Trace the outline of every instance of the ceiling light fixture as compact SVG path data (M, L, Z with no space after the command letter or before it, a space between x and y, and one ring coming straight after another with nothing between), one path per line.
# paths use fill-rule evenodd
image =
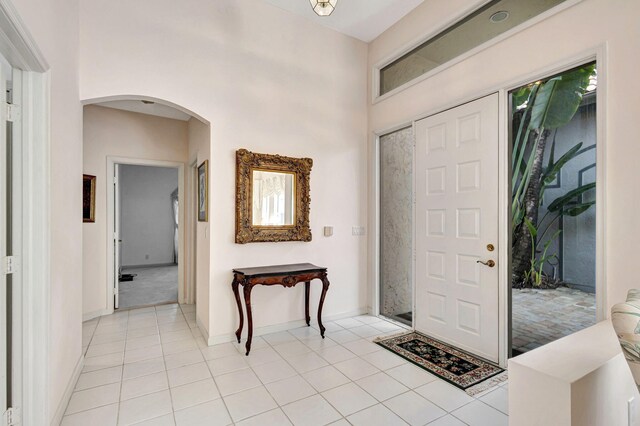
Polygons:
M319 16L329 16L334 10L336 6L338 0L310 0L310 3L315 13Z

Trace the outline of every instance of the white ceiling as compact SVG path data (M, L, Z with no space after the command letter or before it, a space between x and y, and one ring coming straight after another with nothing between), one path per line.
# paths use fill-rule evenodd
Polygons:
M118 101L110 101L95 104L100 106L123 110L152 115L178 120L187 121L191 118L191 116L179 110L169 106L158 103L146 104L139 100L122 100Z
M309 0L263 0L280 8L302 16L314 22L369 43L370 42L420 4L425 0L339 0L333 13L327 17L319 17L313 12Z

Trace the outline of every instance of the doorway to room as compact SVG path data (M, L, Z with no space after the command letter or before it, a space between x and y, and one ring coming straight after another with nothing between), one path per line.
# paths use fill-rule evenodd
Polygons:
M179 283L179 219L180 201L178 192L179 182L179 169L174 167L164 167L135 164L116 164L114 172L115 181L114 226L115 230L114 247L117 285L115 295L115 309L128 308L177 302Z
M596 304L597 249L596 212L597 131L596 127L597 71L595 61L517 88L510 92L511 190L511 350L514 357L595 324L597 315Z

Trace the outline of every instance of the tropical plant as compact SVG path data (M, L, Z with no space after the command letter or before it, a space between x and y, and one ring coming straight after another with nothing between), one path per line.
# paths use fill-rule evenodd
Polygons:
M538 258L537 245L537 237L538 231L532 223L525 217L523 220L528 229L531 236L532 247L530 261L530 267L524 274L524 281L529 282L535 287L539 287L542 283L544 265L551 259L558 259L556 254L547 255L548 250L555 239L559 236L562 231L558 229L544 245L540 258Z
M582 185L557 198L550 203L545 216L539 221L539 208L543 200L545 189L555 181L562 168L569 162L584 152L582 143L578 143L556 160L555 156L556 138L552 139L546 167L543 163L547 143L553 131L567 124L574 116L578 109L595 70L595 65L591 64L570 71L543 82L537 82L515 91L512 96L514 108L513 119L515 134L512 157L512 285L517 286L540 285L543 277L542 269L544 264L557 256L547 254L552 241L559 236L558 231L540 249L538 246L553 223L563 215L576 216L588 210L594 201L582 202L581 195L595 187L595 183ZM554 215L547 223L546 227L541 233L539 227L549 213Z

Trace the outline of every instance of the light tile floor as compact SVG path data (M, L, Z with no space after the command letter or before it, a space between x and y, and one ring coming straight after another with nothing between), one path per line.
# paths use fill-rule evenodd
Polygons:
M512 289L512 348L521 352L526 352L596 324L595 294L564 287L560 287L556 289Z
M360 316L327 323L326 339L321 339L316 325L254 338L250 356L244 356L244 344L228 343L207 347L195 324L195 306L174 304L119 312L84 323L85 366L69 403L62 425L102 426L113 425L278 425L426 425L435 426L458 425L507 425L507 384L495 387L474 398L370 342L374 337L401 331L396 325L370 316Z

